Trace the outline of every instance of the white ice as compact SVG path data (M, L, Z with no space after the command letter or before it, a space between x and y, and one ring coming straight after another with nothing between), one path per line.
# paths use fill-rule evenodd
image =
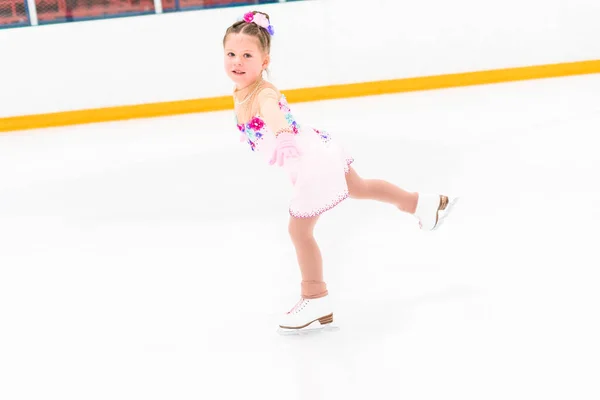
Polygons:
M382 203L348 200L322 217L316 229L339 331L300 337L278 336L277 317L294 305L299 296L299 271L287 231L289 186L280 171L263 164L238 138L231 112L224 112L0 134L0 399L122 400L256 399L455 399L465 400L600 399L600 258L598 254L600 211L600 75L586 76L292 105L299 121L329 130L353 151L356 171L364 177L385 179L409 190L440 192L462 196L458 207L440 230L430 234L420 232L414 218Z

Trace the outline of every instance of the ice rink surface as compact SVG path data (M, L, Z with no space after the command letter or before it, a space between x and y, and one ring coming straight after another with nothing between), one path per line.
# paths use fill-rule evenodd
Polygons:
M298 121L328 130L354 153L356 171L364 177L386 179L412 191L433 191L462 196L458 207L438 232L420 233L415 219L385 204L349 199L322 217L316 230L339 331L299 337L277 335L277 317L295 304L299 294L299 272L287 229L287 202L290 189L281 171L263 164L238 138L232 111L0 134L0 398L4 400L307 399L456 399L465 400L600 399L600 257L598 253L600 210L600 75L576 77L291 105Z

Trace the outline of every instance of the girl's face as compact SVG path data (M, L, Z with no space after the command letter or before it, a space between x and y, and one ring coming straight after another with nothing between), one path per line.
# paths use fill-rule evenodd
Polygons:
M262 51L259 45L258 39L244 34L230 34L226 40L224 48L224 64L225 70L228 76L236 85L237 89L242 89L252 84L262 75L262 71L268 67L269 61L269 56Z

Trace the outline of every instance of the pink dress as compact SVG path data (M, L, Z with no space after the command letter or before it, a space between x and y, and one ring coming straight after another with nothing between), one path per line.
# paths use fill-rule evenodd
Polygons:
M301 154L300 160L294 161L287 161L283 167L289 175L290 179L293 183L293 190L289 208L290 215L299 218L307 218L316 216L336 206L348 197L348 191L345 174L349 171L349 166L354 160L329 133L299 124L293 117L285 96L283 94L279 101L279 109L284 114L288 124L294 129L296 143ZM271 159L276 142L275 135L258 113L247 124L239 124L236 116L236 123L239 130L252 151L259 153L267 163Z

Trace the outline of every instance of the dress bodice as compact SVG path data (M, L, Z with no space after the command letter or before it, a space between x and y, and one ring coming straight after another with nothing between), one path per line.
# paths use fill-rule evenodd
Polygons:
M261 147L266 147L266 151L270 151L275 144L275 138L274 134L269 127L257 112L247 123L240 124L236 114L235 119L237 127L240 132L252 151L259 151ZM328 143L331 138L327 131L316 129L312 127L301 126L295 118L292 113L288 103L286 97L282 94L278 102L279 109L283 114L288 125L293 130L293 134L296 135L304 131L310 132L316 134L319 139L324 143Z
M246 136L246 140L253 152L256 151L259 144L268 133L272 133L267 125L263 120L258 113L244 124L240 124L236 116L235 118L237 127L240 132ZM279 110L283 113L288 124L293 130L294 134L298 134L300 127L292 114L285 95L282 94L279 103Z

